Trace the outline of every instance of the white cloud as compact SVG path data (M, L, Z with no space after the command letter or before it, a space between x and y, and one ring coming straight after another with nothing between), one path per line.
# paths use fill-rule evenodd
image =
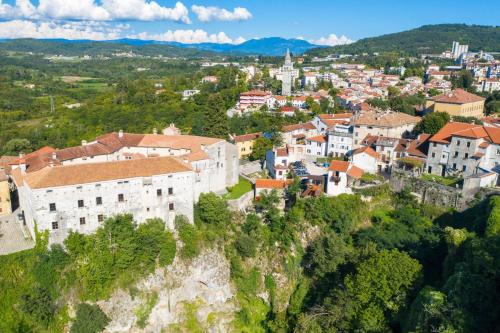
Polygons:
M169 42L176 42L189 44L210 42L211 43L223 43L238 44L246 40L241 37L239 37L234 40L232 39L223 32L220 32L216 34L209 34L204 30L200 29L192 30L169 30L163 33L155 34L151 34L147 32L143 32L138 34L126 36L129 38L135 39L150 40L162 41Z
M156 1L142 0L103 0L99 3L95 0L39 0L38 6L34 6L30 0L16 0L16 5L12 6L5 4L0 0L0 18L9 19L59 19L82 20L104 21L111 20L126 20L153 21L168 20L187 24L190 23L188 8L181 2L177 2L173 8L166 7L159 5Z
M121 33L121 29L115 27L111 27L105 23L93 22L62 22L52 21L36 22L25 20L10 20L12 21L0 22L0 38L27 38L50 39L54 38L73 39L110 40L120 38Z
M330 35L326 37L322 37L316 40L310 40L311 43L318 45L324 45L328 46L343 45L352 43L355 41L350 39L344 35L338 37L334 34L330 34Z
M190 22L188 8L181 2L176 3L175 7L171 8L163 7L154 1L136 0L102 0L102 7L107 10L114 19L133 19L145 21L168 20L189 24Z
M197 15L198 19L203 22L218 21L238 21L247 20L252 18L252 14L245 8L241 7L236 7L232 12L226 9L211 6L209 7L194 5L191 8L193 12Z

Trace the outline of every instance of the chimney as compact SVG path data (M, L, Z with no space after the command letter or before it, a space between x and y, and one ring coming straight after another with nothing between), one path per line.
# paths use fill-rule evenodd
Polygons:
M156 134L154 135L158 134L158 132L156 128L153 128L153 134Z
M19 158L23 158L24 157L24 153L22 152L19 153Z
M118 137L121 138L123 137L123 130L119 130Z
M86 146L87 145L87 141L85 140L81 140L81 144L82 146Z
M52 160L57 160L57 156L56 152L52 152Z

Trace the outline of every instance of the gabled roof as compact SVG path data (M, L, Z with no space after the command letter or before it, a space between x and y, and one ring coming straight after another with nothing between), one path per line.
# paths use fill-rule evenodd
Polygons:
M146 162L142 159L114 161L110 162L88 163L64 166L59 166L47 167L30 173L22 174L20 169L16 169L11 171L18 186L22 186L23 180L33 189L56 187L116 180L144 177L182 172L192 171L192 168L175 157L159 157L157 158L148 158Z
M354 165L351 165L348 171L347 170L347 175L354 178L358 179L361 178L364 173L364 171L360 168Z
M468 92L462 89L456 89L450 92L429 98L435 102L444 103L459 104L463 104L484 101L485 98Z
M306 140L311 141L313 141L323 143L327 142L327 140L326 136L322 135L317 135L319 136L315 136L307 138L306 139Z
M470 124L458 122L452 122L448 123L429 139L432 142L446 143L447 144L451 142L451 138L453 134L473 128L481 127L482 126Z
M399 112L388 111L384 112L370 111L361 113L359 117L354 119L354 124L357 125L373 126L380 127L390 127L388 128L403 126L401 125L416 124L420 121L420 118L403 113Z
M380 155L374 150L370 147L369 146L365 146L357 149L353 152L353 155L364 153L376 159L380 159Z

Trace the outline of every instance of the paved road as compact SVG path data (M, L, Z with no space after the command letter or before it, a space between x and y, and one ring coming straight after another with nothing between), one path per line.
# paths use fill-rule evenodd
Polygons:
M20 224L17 220L17 212L7 216L0 217L0 255L3 255L28 249L34 247L34 242L31 237L25 238Z

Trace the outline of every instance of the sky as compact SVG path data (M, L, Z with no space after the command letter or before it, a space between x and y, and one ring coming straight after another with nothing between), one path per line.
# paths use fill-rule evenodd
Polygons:
M458 23L489 25L500 25L499 0L477 0L473 2L460 0L420 0L416 1L398 0L308 0L221 0L213 1L199 0L195 1L143 0L0 0L0 38L56 38L105 40L128 38L195 43L206 42L238 44L248 39L270 37L301 38L320 45L332 45L345 44L363 38L412 29L425 24Z

